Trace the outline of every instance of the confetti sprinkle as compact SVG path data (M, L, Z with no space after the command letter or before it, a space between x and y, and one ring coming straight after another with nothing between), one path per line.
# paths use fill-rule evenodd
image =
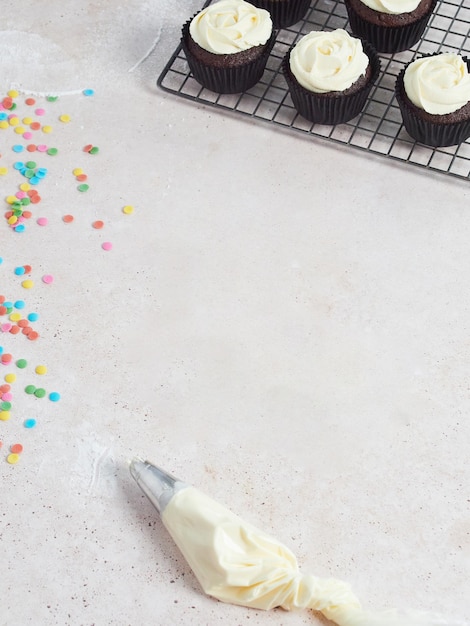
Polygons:
M25 428L30 429L35 427L37 422L36 421L34 418L29 418L25 420L23 424Z
M127 205L123 207L122 211L126 214L132 214L134 211L134 207L130 205Z
M30 289L34 286L34 282L32 280L29 279L22 281L21 286L26 289Z
M71 120L71 116L67 114L63 114L59 116L59 120L64 123L69 123Z
M50 284L52 283L54 279L52 275L48 274L46 274L42 277L42 281L46 284Z
M7 457L6 459L9 464L15 464L19 461L20 457L20 455L15 453L10 453Z
M15 454L21 454L23 451L23 447L21 444L17 443L18 444L14 444L10 447L10 451Z
M39 217L37 220L37 224L40 226L46 226L48 223L48 219L45 217Z
M92 223L92 227L95 229L102 229L104 225L104 222L101 220L96 220Z
M59 393L57 392L51 392L49 395L49 400L53 402L55 402L59 401L61 397Z
M26 359L18 359L16 362L16 366L21 369L23 369L27 367L27 363Z
M77 189L81 192L85 192L88 191L89 187L89 185L85 183L81 183L83 184L78 185Z
M68 215L64 215L63 218L62 218L65 223L70 223L74 221L74 216L70 214L66 214Z
M87 88L88 89L84 89L82 92L84 96L91 96L95 93L93 89Z
M103 250L108 251L110 251L112 248L112 243L110 242L103 242L101 246Z
M47 367L44 365L37 365L35 369L35 372L39 375L45 375L47 372Z

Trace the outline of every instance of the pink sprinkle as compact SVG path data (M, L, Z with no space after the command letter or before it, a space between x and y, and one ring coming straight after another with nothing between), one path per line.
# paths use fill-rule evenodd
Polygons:
M13 398L13 394L10 392L5 392L2 396L2 400L7 401L11 401Z
M10 323L5 323L3 324L2 324L0 328L1 328L2 332L9 332L12 327L12 324Z
M52 283L54 279L52 275L47 274L42 277L42 281L47 284L51 284Z
M104 242L101 247L102 247L102 249L106 251L110 251L112 248L112 243L110 242Z
M10 120L18 117L18 115L14 113L12 113L8 115L8 120Z
M29 131L27 131L22 134L23 138L27 140L31 139L33 136L33 134Z
M39 145L37 145L36 150L40 152L46 152L48 148L47 145L41 144Z
M48 219L45 217L39 217L37 220L37 224L40 226L46 226L48 223Z
M42 108L37 108L35 111L35 113L39 116L41 116L45 114L45 110Z
M24 191L19 191L15 193L15 195L18 199L22 199L26 197L27 195L28 194Z

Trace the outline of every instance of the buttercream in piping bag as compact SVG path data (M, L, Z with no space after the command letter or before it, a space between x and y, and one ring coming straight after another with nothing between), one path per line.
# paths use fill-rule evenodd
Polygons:
M204 49L215 54L233 54L246 50L255 46L264 45L271 36L273 27L272 21L268 11L258 8L243 0L221 0L205 8L192 19L189 29L192 39Z
M422 0L361 0L361 2L370 8L378 12L396 15L413 12L417 8L421 1Z
M405 71L404 78L404 85L407 96L416 106L431 114L443 115L455 112L470 101L470 76L466 63L460 55L449 53L443 53L420 58L409 64Z
M286 546L241 518L197 489L182 482L147 461L135 459L130 464L130 473L160 513L162 521L190 566L205 593L227 603L267 610L278 607L288 610L311 609L319 612L339 626L465 626L463 622L451 621L429 614L392 611L372 612L366 611L347 583L333 578L325 579L300 573L296 558Z

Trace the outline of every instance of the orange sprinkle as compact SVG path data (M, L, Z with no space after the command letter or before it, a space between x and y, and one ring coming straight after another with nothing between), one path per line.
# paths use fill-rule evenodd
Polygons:
M12 355L8 353L3 353L0 358L3 363L10 363L12 360Z
M27 338L31 340L35 340L39 337L39 333L36 332L36 331L32 331L27 334Z
M80 182L83 182L87 180L88 178L89 177L85 174L80 174L76 176L76 180Z
M33 98L29 97L25 99L25 104L29 105L30 106L34 105L36 102L37 101Z
M0 315L5 315L7 311L7 308L3 306L0 306Z
M30 274L32 272L32 268L31 265L25 265L23 266L26 274Z
M93 145L92 144L88 144L84 146L83 151L88 152L93 148Z
M41 124L38 122L33 122L30 124L30 128L33 130L39 130L41 128Z
M13 211L10 210L5 212L5 216L7 219L11 217L13 215Z
M38 194L31 196L31 203L34 204L39 203L41 200L41 196Z
M29 326L29 320L25 318L18 320L17 324L20 328L24 328L28 326Z
M22 217L24 217L25 219L29 219L33 216L32 215L31 211L26 210L22 212Z
M8 384L3 384L1 385L0 386L0 393L6 393L11 390L11 386Z
M38 147L34 144L28 144L26 148L27 151L30 152L35 152L37 148Z
M10 451L15 454L19 454L23 451L23 447L21 444L17 443L18 444L14 444L10 447Z
M65 223L69 223L73 222L74 218L74 216L70 214L68 214L63 216L63 220Z
M97 220L92 223L93 228L98 229L99 229L103 228L104 224L105 223L101 220Z
M22 328L22 334L26 335L26 336L30 334L33 330L30 326L26 326Z
M20 327L16 324L12 326L9 332L12 334L18 334L20 331Z

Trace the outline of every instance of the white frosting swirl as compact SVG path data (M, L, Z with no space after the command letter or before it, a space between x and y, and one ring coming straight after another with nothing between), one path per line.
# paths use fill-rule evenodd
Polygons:
M302 37L291 51L290 58L290 68L293 75L302 86L308 90L317 93L343 91L348 88L364 74L369 64L369 58L364 52L360 39L352 37L343 29L337 29L331 32L313 31Z
M470 101L470 77L466 63L459 55L451 53L444 53L415 60L407 68L404 75L404 85L407 96L413 104L431 114L442 115L448 114L458 110Z
M207 7L194 17L190 24L190 35L197 44L206 50L215 54L233 54L260 45L264 45L271 36L273 26L269 12L258 8L243 0L221 0Z
M417 8L421 1L422 0L361 0L361 2L370 8L378 12L396 15L404 13L408 13L413 11Z

